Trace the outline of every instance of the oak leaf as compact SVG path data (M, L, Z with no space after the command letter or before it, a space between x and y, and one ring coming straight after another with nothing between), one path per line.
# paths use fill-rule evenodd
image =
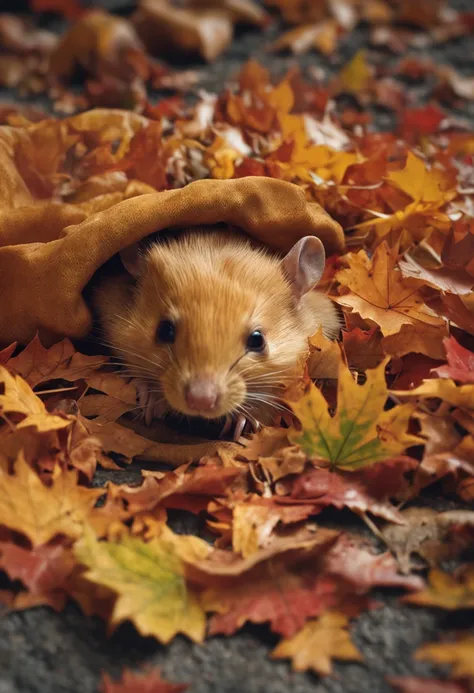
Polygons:
M89 515L97 500L104 493L102 489L90 489L76 485L78 477L77 471L68 471L56 472L51 486L45 486L37 475L25 461L21 452L15 464L15 472L12 476L0 468L0 524L26 535L35 547L46 543L58 535L65 535L72 538L76 538L81 535L84 523Z
M467 679L472 680L474 677L474 636L470 635L459 635L455 642L448 642L436 643L425 645L418 649L415 656L416 660L428 660L436 664L452 664L452 669L451 674L452 678Z
M142 635L152 635L165 645L180 632L197 642L203 641L205 629L205 616L196 596L186 583L184 565L172 543L159 538L147 543L131 537L125 537L118 543L97 541L90 528L75 546L74 550L77 558L86 568L85 576L89 581L112 590L117 596L110 623L114 627L125 620L131 620Z
M415 407L402 404L384 412L384 408L387 398L387 389L385 379L385 361L376 369L367 371L367 378L364 385L358 385L347 367L341 362L339 371L338 392L338 407L334 416L330 415L326 401L320 391L314 385L300 401L291 405L302 426L302 431L292 429L289 435L290 441L298 444L311 460L327 462L332 469L338 468L352 471L401 454L406 448L419 442L419 438L407 433L408 422Z
M33 391L29 385L19 376L11 375L4 366L0 366L0 384L3 384L4 392L0 396L0 415L4 412L2 419L7 414L19 414L24 417L16 424L16 429L22 429L33 426L39 433L66 428L71 425L71 419L65 416L61 416L49 413L42 401Z
M147 672L137 673L125 670L120 681L114 683L107 674L103 673L102 685L100 689L100 693L181 693L188 688L188 684L173 684L163 679L159 670L151 670Z
M348 661L362 661L362 656L351 640L348 629L349 619L343 614L329 611L325 613L317 620L307 622L303 629L291 637L279 643L270 655L274 659L292 659L292 669L298 671L312 670L317 674L324 676L332 674L332 659Z
M444 327L444 322L426 305L420 290L422 282L410 278L405 279L396 265L397 257L397 247L390 248L385 241L377 247L371 261L364 250L348 254L345 259L350 267L337 272L336 279L350 291L334 300L340 304L351 308L365 319L373 322L379 326L384 336L397 334L404 325L412 325L422 330L427 326Z

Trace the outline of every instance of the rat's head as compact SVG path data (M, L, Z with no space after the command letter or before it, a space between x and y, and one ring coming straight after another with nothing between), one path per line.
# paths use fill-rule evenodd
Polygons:
M283 260L255 248L245 238L229 233L194 231L174 241L154 245L141 255L130 249L121 257L129 271L138 278L133 303L123 310L126 318L117 322L124 354L132 370L147 380L151 390L158 390L173 410L188 415L215 419L231 413L255 414L263 409L277 411L279 394L302 363L307 352L307 333L303 327L299 308L302 299L318 282L324 268L324 249L318 238L310 237L302 238Z

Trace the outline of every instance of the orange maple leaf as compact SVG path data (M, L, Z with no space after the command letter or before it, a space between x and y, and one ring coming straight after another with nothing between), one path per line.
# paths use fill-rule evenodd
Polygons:
M410 278L404 278L397 266L398 247L390 248L385 241L375 251L371 260L363 249L357 253L349 253L345 259L350 268L339 271L336 275L336 280L350 291L334 299L340 304L351 308L363 318L379 326L385 336L398 334L404 325L411 325L422 330L429 326L444 328L445 321L439 317L426 305L420 290L423 282Z

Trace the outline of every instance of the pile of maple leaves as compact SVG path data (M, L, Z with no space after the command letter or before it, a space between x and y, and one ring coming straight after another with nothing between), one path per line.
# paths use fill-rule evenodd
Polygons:
M474 136L464 123L447 115L437 103L411 109L391 91L392 77L382 79L362 52L325 85L306 82L295 69L275 85L266 69L251 60L231 86L218 96L204 93L192 108L173 96L152 106L145 97L140 114L100 109L61 120L11 106L1 108L1 123L28 131L33 147L19 146L15 163L35 198L77 205L89 213L106 209L125 197L184 185L195 179L267 175L297 183L343 225L349 252L329 258L321 286L344 311L345 327L337 344L314 335L304 380L287 398L300 424L289 428L266 428L241 444L223 443L179 448L167 447L136 421L137 386L101 354L83 355L67 340L45 349L37 338L23 349L13 344L0 351L0 567L13 583L0 596L7 608L22 609L45 604L59 611L72 598L87 615L100 615L111 631L127 619L142 633L167 643L180 632L198 643L215 634L230 635L248 622L265 623L281 640L270 656L291 660L294 669L330 674L333 659L363 661L350 636L351 624L363 611L379 607L370 595L373 588L396 587L404 591L403 602L453 611L474 608L474 565L464 558L473 540L474 513L467 509L474 498L474 277L473 170ZM442 634L438 642L423 645L413 656L451 665L452 683L392 678L398 690L469 693L474 687L474 635L468 631ZM398 31L391 23L414 3L316 2L322 13L303 19L294 11L298 4L274 0L289 22L343 22L340 7L351 5L355 13L385 8L386 31ZM400 120L397 133L374 133L366 107L390 94ZM143 461L141 485L107 483L102 489L92 484L97 466L118 471L134 459ZM324 527L317 517L327 508L350 510L367 524L372 536ZM103 692L137 691L144 681L170 693L186 688L161 681L158 673L125 674L121 684L103 679ZM205 518L204 538L174 533L167 522L168 509L185 510ZM458 502L458 509L440 513L422 506L416 500L430 487ZM393 70L397 75L428 69L425 63L406 57ZM334 109L334 96L350 91L359 108ZM149 470L151 461L180 462L194 459L167 471ZM448 574L439 565L456 558L458 569ZM469 18L456 16L456 26L466 27ZM106 74L113 52L103 56Z

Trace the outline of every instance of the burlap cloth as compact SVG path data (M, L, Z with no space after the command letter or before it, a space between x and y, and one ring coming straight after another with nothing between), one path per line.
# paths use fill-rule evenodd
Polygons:
M316 235L322 240L328 254L343 250L344 242L341 228L318 204L307 202L304 191L295 185L270 178L256 177L227 180L200 180L180 189L138 195L114 204L100 202L94 208L108 207L91 215L94 205L68 204L34 196L29 179L28 166L18 167L19 156L25 153L34 160L32 149L37 145L38 127L1 127L0 132L0 342L5 345L15 341L26 344L38 331L43 343L49 344L63 337L83 338L91 328L91 313L83 298L84 289L96 270L117 252L153 232L172 227L207 225L222 222L236 226L277 251L286 252L303 235ZM44 167L48 164L38 156L37 167ZM70 120L78 129L80 122L80 116Z

